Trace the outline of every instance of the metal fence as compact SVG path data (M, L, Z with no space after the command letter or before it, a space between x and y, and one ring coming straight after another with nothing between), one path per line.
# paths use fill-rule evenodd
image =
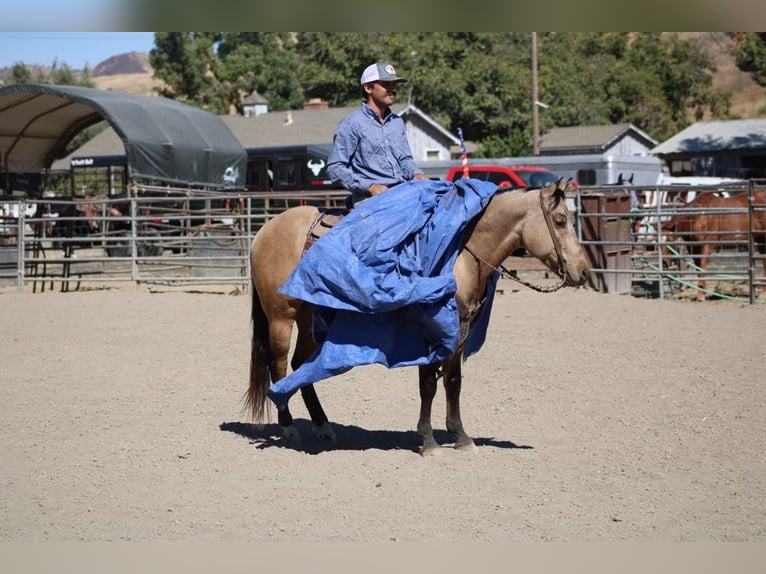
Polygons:
M580 189L577 198L577 219L581 240L593 264L593 287L605 292L629 293L647 297L722 298L763 303L758 297L766 284L766 257L763 250L766 237L766 201L764 197L764 181L753 180L742 183L713 186L662 186L653 188L621 187ZM702 253L704 245L713 252L708 261ZM722 201L704 201L712 196L730 198Z
M50 198L7 200L2 203L4 216L0 222L0 278L7 283L14 280L20 292L30 287L33 292L55 289L66 291L78 289L85 284L107 284L121 282L172 285L203 284L246 285L249 275L249 246L256 231L263 223L288 207L299 205L313 205L324 208L336 208L343 203L345 192L296 192L275 194L262 192L209 192L140 187L123 197Z
M86 285L125 282L165 285L220 285L247 286L249 275L249 244L262 224L288 207L303 204L333 209L342 205L345 195L343 191L274 193L268 192L208 192L140 187L123 197L11 199L0 200L0 281L17 286L18 291L74 290ZM757 297L765 285L764 256L756 247L763 242L766 207L755 192L764 190L763 182L752 181L736 186L701 187L675 186L648 188L618 187L580 188L572 201L579 235L591 261L593 273L591 287L601 291L651 297L721 297L753 302L765 302ZM679 214L727 216L746 214L747 229L719 234L706 242L713 243L715 253L704 269L695 250L700 242L682 233L667 234L662 226ZM745 195L750 199L744 206L691 208L682 206L692 197L710 194Z

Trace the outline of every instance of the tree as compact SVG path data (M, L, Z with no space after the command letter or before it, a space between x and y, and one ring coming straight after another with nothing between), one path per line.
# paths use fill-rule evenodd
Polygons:
M766 86L766 32L742 32L735 35L736 42L735 53L736 63L739 69L749 73L755 82L762 86Z
M61 85L77 85L89 87L93 87L89 68L86 66L84 70L80 72L75 71L67 63L59 64L57 59L55 59L49 69L39 66L30 66L21 61L16 62L12 67L11 78L5 82L9 85L13 85L33 83Z
M155 46L150 52L149 61L154 70L154 76L164 81L164 86L158 90L161 96L179 100L204 109L211 108L211 103L216 101L214 95L217 90L216 79L212 71L215 69L215 55L213 46L220 37L220 33L202 32L157 32L155 36Z
M33 82L32 78L32 74L29 68L22 62L16 62L12 67L11 79L10 84L28 84Z
M255 89L268 100L272 110L291 109L301 106L303 102L303 94L296 71L297 64L294 51L294 41L288 34L259 32L241 33L186 32L162 32L155 35L155 46L150 53L150 63L154 69L154 75L166 84L160 91L160 95L185 102L218 114L226 114L241 103L243 98Z
M219 113L227 113L254 89L267 98L271 110L299 109L308 98L319 97L338 107L358 104L361 98L358 77L364 67L373 61L392 61L410 82L400 88L399 102L412 102L453 133L462 128L466 139L480 143L481 155L528 155L531 151L531 41L529 33L432 32L374 33L296 33L252 32L248 33L176 32L156 34L150 58L156 77L168 84L161 94ZM664 139L702 117L727 117L730 96L712 88L713 61L696 43L657 33L569 33L538 33L538 77L539 99L549 105L539 117L542 133L555 126L598 125L631 122L657 139Z

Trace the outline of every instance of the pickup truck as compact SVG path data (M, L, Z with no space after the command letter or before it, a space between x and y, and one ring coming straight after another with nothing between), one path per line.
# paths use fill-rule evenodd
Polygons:
M514 188L525 188L529 187L536 188L545 186L560 179L559 175L548 169L537 166L517 166L485 165L469 166L469 177L494 183L500 186L508 186ZM455 181L463 177L463 166L459 166L450 168L445 179L449 181Z

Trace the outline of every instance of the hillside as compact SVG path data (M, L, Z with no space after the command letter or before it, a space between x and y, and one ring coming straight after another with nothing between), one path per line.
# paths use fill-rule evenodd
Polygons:
M714 87L732 93L731 114L744 119L761 117L766 116L766 88L760 86L752 80L749 74L743 72L736 67L735 58L733 54L733 40L724 32L686 32L678 34L680 38L696 40L712 56L717 68L713 83Z
M157 95L155 88L163 83L152 78L153 71L148 60L148 53L130 52L113 56L100 63L92 70L92 81L97 89L112 90L145 95Z
M92 82L96 88L104 90L112 90L151 96L157 95L155 88L160 86L163 82L153 79L151 73L144 72L142 73L127 73L99 76L92 78Z

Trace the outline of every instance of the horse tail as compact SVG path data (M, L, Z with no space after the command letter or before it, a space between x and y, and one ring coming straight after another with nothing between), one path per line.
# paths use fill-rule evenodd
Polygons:
M269 322L261 303L260 298L254 284L251 282L251 319L252 329L249 386L244 398L245 408L250 414L253 421L261 421L266 411L265 407L267 396L267 391L271 383L271 367L274 360L269 342Z

